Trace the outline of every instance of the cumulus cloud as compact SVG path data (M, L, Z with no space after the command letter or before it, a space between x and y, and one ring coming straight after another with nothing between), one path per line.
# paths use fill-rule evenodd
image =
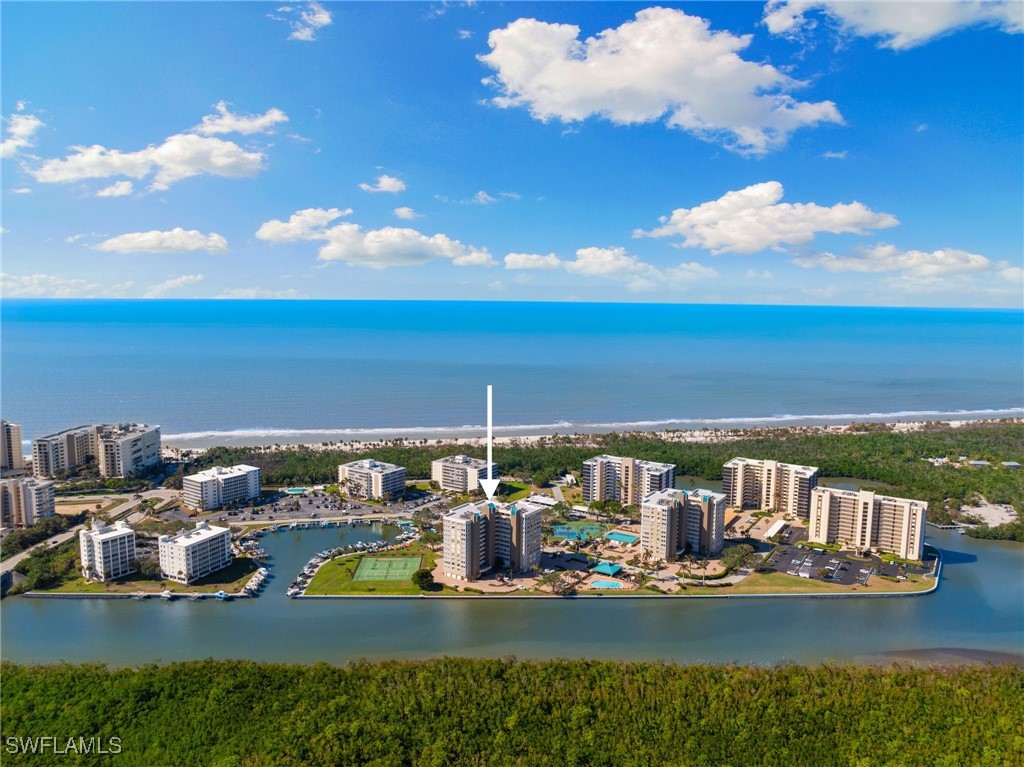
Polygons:
M302 240L323 242L318 251L318 258L325 261L341 261L349 264L381 269L396 266L409 266L423 264L435 259L448 260L457 266L493 266L496 262L487 249L468 246L443 234L429 236L411 228L389 227L366 231L354 223L329 224L349 212L336 209L308 209L296 213L287 222L269 221L262 224L256 234L257 238L271 243L290 242Z
M221 299L297 299L305 297L296 290L291 289L276 291L259 288L238 288L227 290L215 297Z
M359 188L366 192L375 193L381 192L396 193L403 191L407 188L404 182L395 177L384 174L378 176L374 184L364 183L359 183Z
M841 151L827 151L822 153L821 157L827 159L841 159L846 160L848 153L846 149Z
M275 13L267 14L270 19L287 22L292 30L287 39L307 42L317 40L316 33L321 29L332 24L332 14L317 2L311 2L296 6L285 5L277 8Z
M288 122L289 118L283 111L277 108L272 108L261 115L242 115L231 112L228 103L222 100L214 106L217 114L204 116L201 123L193 128L194 132L205 135L231 133L237 133L247 135L257 133L272 133L276 124Z
M751 44L751 35L737 36L727 31L711 31L708 21L671 8L648 8L638 12L635 19L580 42L580 27L521 18L488 34L491 52L478 58L497 73L483 81L499 92L490 102L501 108L525 106L536 120L574 123L596 116L624 126L664 120L666 124L746 155L760 155L784 145L794 130L823 123L843 123L843 119L833 101L807 102L797 100L788 92L805 85L768 64L745 60L739 54Z
M558 269L563 267L563 262L553 253L545 255L524 253L509 253L504 258L504 263L506 268L519 270L528 269Z
M819 267L831 272L854 272L869 273L898 272L914 278L930 278L990 271L1001 271L1014 268L1006 261L994 262L984 256L957 249L942 249L930 252L915 250L902 250L892 245L882 243L858 249L851 254L841 256L826 252L791 259L791 263L807 269Z
M770 181L729 192L717 200L704 203L691 209L681 208L674 210L671 215L660 219L662 226L648 232L637 230L633 236L668 237L682 237L682 246L707 248L715 255L726 253L752 254L768 248L809 243L818 232L863 234L870 230L897 226L898 220L892 214L875 212L858 202L841 203L828 207L812 203L780 203L784 190L780 182Z
M473 37L473 32L469 30L462 29L458 30L458 38L463 40L467 40Z
M467 202L471 204L486 205L497 202L497 199L490 195L485 190L480 190L471 198Z
M39 118L33 115L16 113L11 115L4 119L6 136L0 144L0 158L13 157L24 149L34 146L36 132L44 126L44 122Z
M108 287L80 278L69 278L46 274L16 275L0 272L0 294L8 298L21 297L56 298L93 298L122 296L133 283L125 282Z
M181 226L168 231L153 230L144 232L126 233L103 241L91 247L96 250L104 252L127 253L172 253L202 251L210 253L224 253L228 251L228 243L222 235L216 233L204 234L196 230L185 230Z
M167 138L160 145L133 152L124 152L99 145L71 147L72 151L67 157L47 160L29 173L40 183L65 183L84 180L124 176L139 180L153 173L150 189L164 190L177 181L203 174L232 178L251 177L263 169L264 155L260 152L249 152L231 141L190 134L177 134Z
M410 207L398 207L393 210L393 214L397 217L404 220L412 220L423 216Z
M133 190L133 184L129 181L119 181L96 192L95 197L119 197L132 195Z
M1017 0L964 0L960 2L924 2L908 3L858 2L854 0L769 0L765 7L763 22L772 34L794 37L816 26L812 12L817 12L838 26L843 33L859 36L881 38L878 46L902 51L921 45L946 34L972 26L994 27L1008 33L1024 32L1024 6Z
M684 287L695 281L716 277L720 274L714 269L695 262L681 263L673 267L662 269L642 261L634 255L628 254L623 247L602 248L595 247L577 249L575 260L562 262L563 269L571 273L591 277L602 277L624 282L627 290L631 292L645 292L659 289Z
M143 294L143 298L155 298L163 296L167 293L199 282L203 280L204 276L200 274L195 274L191 275L184 275L166 280L162 282L148 287Z

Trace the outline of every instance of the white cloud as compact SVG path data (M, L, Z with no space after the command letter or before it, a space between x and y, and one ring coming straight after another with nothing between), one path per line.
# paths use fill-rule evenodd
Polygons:
M1024 6L1017 0L964 0L959 2L860 2L853 0L769 0L765 7L764 22L771 33L793 37L815 26L815 21L809 17L809 11L817 11L831 19L844 33L865 37L880 37L879 46L897 50L909 49L951 32L973 26L995 27L1009 33L1024 32Z
M588 247L576 250L576 260L565 263L565 268L571 272L590 276L599 275L606 275L624 272L647 272L655 268L639 261L637 257L626 253L625 248L619 247L610 248Z
M497 199L488 194L486 191L480 190L469 200L467 202L471 204L486 205L497 202Z
M142 298L155 298L163 296L167 293L199 282L203 280L204 276L200 274L194 274L192 275L184 275L166 280L160 283L151 286L146 289L143 294Z
M47 159L38 168L28 170L36 180L43 183L65 183L83 180L123 176L141 180L154 172L151 188L162 190L183 179L203 174L234 178L253 176L263 169L264 154L257 152L249 152L231 141L189 134L177 134L166 138L162 144L133 152L124 152L99 145L71 147L72 152L64 158Z
M764 280L773 279L773 273L767 270L759 271L752 268L746 271L745 275L747 279L760 280Z
M473 38L473 32L469 30L462 29L458 30L458 38L462 40L467 40Z
M224 253L228 251L228 244L224 237L216 233L204 234L196 230L185 230L179 226L169 231L152 230L144 232L126 233L103 241L92 248L104 252L129 253L147 252L152 253L171 253L201 251L212 253Z
M280 21L286 21L290 26L292 30L288 40L313 41L317 39L316 32L332 23L332 14L317 2L310 2L302 6L292 6L286 5L278 7L275 14L268 14L269 18Z
M221 299L297 299L306 297L294 289L289 289L280 291L276 291L259 288L238 288L227 290L215 297Z
M916 132L923 132L928 130L930 126L927 124L921 123L923 124L919 124L916 128Z
M749 46L752 37L710 30L708 21L676 10L655 7L638 11L635 19L580 42L578 26L521 18L489 34L490 53L478 58L497 73L483 81L500 91L491 103L503 108L525 106L536 120L575 123L597 115L620 125L642 124L664 119L666 123L743 154L757 155L782 146L796 128L844 121L833 101L801 102L787 92L804 85L770 65L742 59L739 53Z
M553 253L546 255L522 253L509 253L504 258L504 264L507 269L515 269L519 270L528 269L558 269L563 267L563 262Z
M62 298L92 298L121 296L134 283L130 282L120 283L106 288L100 284L79 278L68 278L44 274L18 275L0 273L0 294L8 298L21 297Z
M627 290L631 292L645 292L659 289L684 287L695 281L716 277L720 274L714 269L695 262L682 263L667 269L660 269L651 264L641 261L621 247L608 248L589 247L576 250L576 260L563 262L564 268L571 273L616 279L625 282Z
M791 263L807 269L819 267L831 272L850 272L873 273L896 272L909 277L925 279L990 271L1001 272L1013 268L1007 261L993 262L984 256L957 249L942 249L931 252L912 250L902 250L890 244L879 244L857 249L851 255L839 256L826 252L810 256L791 258Z
M359 183L359 188L366 192L375 193L381 192L396 193L403 191L407 188L404 182L395 177L384 174L377 177L375 184L363 183Z
M20 188L10 189L11 193L20 195L27 194L32 194L32 189L25 187Z
M205 135L228 133L252 134L257 133L272 133L276 124L288 122L289 118L282 110L273 107L261 115L243 115L232 113L229 108L229 104L222 100L213 107L218 114L204 116L200 125L194 127L192 131Z
M491 290L499 292L504 291L506 287L504 283L498 279L487 284L487 287Z
M291 216L287 222L273 220L263 223L255 234L257 238L268 242L275 243L293 242L302 240L323 239L324 229L328 224L338 218L349 215L353 212L351 208L343 209L333 208L329 209L315 208L311 208L298 211Z
M846 149L841 151L827 151L822 153L821 157L827 159L839 159L846 160L848 153Z
M131 195L133 191L133 184L129 181L119 181L96 192L95 197L119 197Z
M20 114L13 114L4 119L6 136L0 144L0 158L8 158L14 156L24 149L34 146L35 133L44 125L43 121L34 115ZM21 108L22 102L18 102Z
M265 222L256 233L258 239L274 243L303 240L323 242L318 252L318 258L325 261L341 261L349 264L381 269L396 266L420 265L435 259L450 260L455 266L491 266L496 263L487 249L468 246L443 234L428 236L410 228L390 227L366 231L354 223L329 224L349 211L310 209L295 213L287 223L279 221Z
M780 182L770 181L727 193L717 200L704 203L691 209L680 208L660 220L663 225L649 232L637 230L633 236L670 237L683 237L682 246L706 248L716 255L728 252L750 254L784 245L798 245L810 242L818 232L863 234L870 230L897 226L898 220L891 214L875 212L858 202L842 203L827 207L811 203L779 203L784 191Z
M398 207L393 210L393 214L397 217L404 220L412 220L423 216L410 207Z
M518 201L521 200L521 194L514 192L499 192L499 196Z

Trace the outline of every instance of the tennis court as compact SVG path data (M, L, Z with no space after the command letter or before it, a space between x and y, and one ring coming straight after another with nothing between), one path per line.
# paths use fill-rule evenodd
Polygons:
M359 581L393 581L408 580L420 567L421 557L364 557L361 561L352 580Z

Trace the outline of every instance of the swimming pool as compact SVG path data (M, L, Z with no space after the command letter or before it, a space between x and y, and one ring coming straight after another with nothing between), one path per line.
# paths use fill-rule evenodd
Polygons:
M622 584L615 581L595 580L591 584L592 588L599 589L622 589Z
M632 544L639 540L639 536L618 532L610 532L605 534L605 538L618 542L628 544Z
M286 493L291 494L296 494L294 495L302 494L308 492L308 488L302 487L293 487L285 490Z

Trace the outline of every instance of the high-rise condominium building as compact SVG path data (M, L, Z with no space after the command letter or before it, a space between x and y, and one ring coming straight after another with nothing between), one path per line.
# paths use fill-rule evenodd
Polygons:
M388 499L400 496L405 491L406 468L372 459L364 459L340 465L338 469L338 479L341 490L351 496L370 499Z
M472 458L464 455L455 455L432 461L432 480L438 483L442 490L464 493L479 489L479 479L497 478L497 468L495 464L490 465L483 459Z
M261 492L261 476L259 468L242 464L226 468L218 466L187 476L183 480L183 493L185 505L193 509L208 511L217 509L230 503L258 498Z
M30 527L40 520L55 516L54 482L50 480L31 477L20 477L0 481L0 512L4 526L23 528Z
M817 485L819 468L781 463L773 460L761 460L736 457L723 466L723 491L726 496L728 506L741 509L770 509L796 515L803 519L808 518L811 492Z
M15 424L0 420L0 473L18 472L24 469L24 461L22 443L22 431L20 425Z
M136 559L135 532L123 521L119 520L113 526L105 525L94 520L90 529L80 531L79 536L80 542L81 568L83 577L89 580L107 581L122 577L133 571Z
M208 525L205 521L200 521L193 530L183 531L174 536L160 536L159 541L159 559L162 577L181 583L187 584L206 576L229 565L231 561L231 538L230 529Z
M675 560L680 552L687 550L696 553L713 556L721 552L724 540L724 514L727 500L723 494L701 489L686 491L674 489L666 489L649 494L643 499L641 510L641 551L647 551L653 559L669 562Z
M33 440L32 451L34 476L51 477L63 472L72 473L94 463L102 477L122 477L138 473L160 462L161 439L159 426L133 423L79 426Z
M513 572L526 572L539 565L541 553L541 528L542 506L520 501L515 503L501 504L487 502L467 503L455 508L443 517L443 571L446 576L462 580L474 580L495 567L506 567Z
M924 533L927 505L926 501L880 496L869 490L851 491L823 487L813 490L808 528L808 540L812 542L837 543L857 549L871 548L895 554L902 558L919 561L923 555Z
M606 455L600 455L584 461L581 482L584 502L615 500L626 506L638 506L649 493L674 487L676 467L672 464L653 462L631 458Z

